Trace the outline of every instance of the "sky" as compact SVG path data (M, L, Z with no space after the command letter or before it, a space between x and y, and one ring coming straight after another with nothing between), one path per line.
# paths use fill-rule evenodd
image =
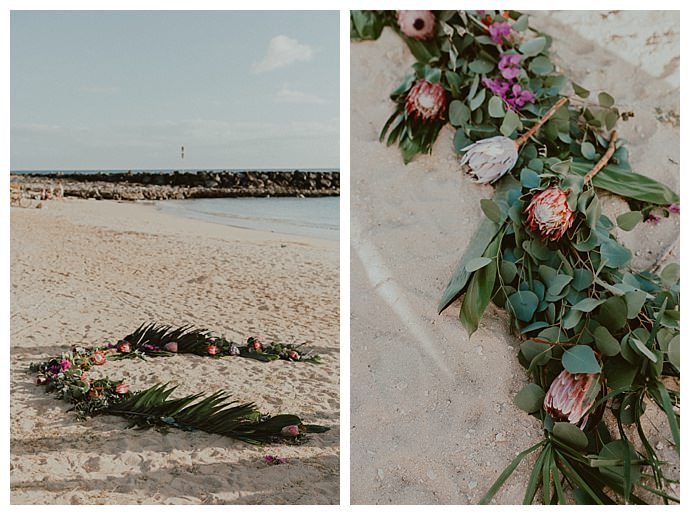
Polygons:
M252 168L337 168L339 164L339 12L333 11L14 11L11 15L11 170L22 170Z

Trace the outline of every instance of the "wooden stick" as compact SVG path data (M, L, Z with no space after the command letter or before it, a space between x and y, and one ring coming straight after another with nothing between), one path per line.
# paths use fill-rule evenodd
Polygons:
M532 135L536 133L539 128L547 121L551 118L556 111L568 101L568 97L562 97L551 107L539 121L526 132L514 141L516 146L519 149L521 145L525 143Z
M615 130L611 133L608 147L606 151L602 157L592 169L585 175L584 180L584 185L591 181L596 174L606 165L612 156L615 150L615 143L618 137L617 133Z

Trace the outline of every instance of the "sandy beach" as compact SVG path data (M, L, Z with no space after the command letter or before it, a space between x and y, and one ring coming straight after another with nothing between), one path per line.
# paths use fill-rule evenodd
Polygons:
M47 202L42 209L11 208L11 500L12 504L332 504L339 502L339 269L338 242L264 233L179 218L159 212L151 205L105 201L68 199ZM70 407L34 385L28 364L61 353L74 344L98 345L124 337L144 321L176 325L193 324L242 343L251 335L266 341L305 342L323 358L320 365L280 361L267 363L237 358L214 360L189 355L147 360L125 360L106 364L109 377L126 378L134 391L161 381L177 384L179 394L225 389L240 401L254 401L263 413L295 413L307 422L331 426L330 432L314 435L302 446L272 445L259 448L221 436L194 432L127 429L127 421L117 417L98 417L81 422L65 410ZM266 453L287 458L286 465L268 466L262 458Z
M380 144L378 134L394 106L387 96L411 70L414 59L400 39L387 28L378 41L351 43L351 356L351 501L356 504L476 504L516 454L539 441L542 424L517 408L512 399L528 380L516 357L520 341L509 334L507 314L490 304L477 332L469 340L458 319L459 301L439 316L436 311L438 301L462 253L483 217L478 200L492 197L493 188L474 184L461 175L452 142L454 132L446 125L429 156L421 156L405 167L398 148ZM679 190L679 17L674 12L575 12L534 13L532 23L554 36L555 61L569 77L593 91L607 90L624 110L634 111L635 117L620 125L620 133L628 142L633 168ZM644 224L619 237L633 252L632 268L639 270L679 261L679 217L672 217L655 226ZM656 406L650 406L643 420L661 457L669 462L668 477L678 477L679 455L668 443L669 431ZM524 462L493 500L502 504L521 504L531 468ZM604 211L611 216L628 209L620 199L607 197Z

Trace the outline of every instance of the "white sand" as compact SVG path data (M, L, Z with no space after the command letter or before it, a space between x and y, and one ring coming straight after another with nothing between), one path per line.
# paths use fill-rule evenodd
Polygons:
M469 340L458 320L459 301L438 317L437 302L465 247L483 217L478 199L492 197L492 187L475 185L460 175L452 144L453 130L443 129L430 157L424 155L405 167L396 146L388 148L378 142L378 134L393 107L387 96L409 72L414 59L397 36L387 29L378 41L351 43L351 231L352 235L351 292L351 498L353 503L476 503L516 454L541 438L540 423L515 407L512 399L528 379L516 358L519 341L509 334L506 313L492 306L487 311L476 334ZM679 190L679 127L658 119L680 111L677 77L679 58L679 22L677 13L597 13L578 11L535 14L533 22L556 37L554 47L565 73L594 92L605 88L623 109L635 111L635 117L619 126L622 136L628 140L633 168ZM638 270L652 265L658 259L678 260L679 218L674 216L655 227L645 224L620 237L634 252L633 266ZM521 503L530 469L523 464L495 498L498 503ZM678 464L677 454L668 446L666 422L651 407L649 413L662 432L652 431L652 442L664 458ZM611 214L625 211L624 202L611 198L605 209Z
M104 201L68 200L47 202L43 209L11 209L11 502L17 504L64 504L205 503L290 504L333 503L339 502L339 243L243 230L178 218L158 212L152 206ZM108 363L106 373L114 378L125 378L135 390L160 382L179 384L179 394L225 389L242 401L254 401L262 412L298 414L308 423L328 424L332 431L314 436L303 446L272 445L260 448L213 434L125 429L127 422L117 417L98 417L81 423L58 401L33 384L33 375L27 372L28 363L61 353L73 344L95 345L121 338L145 321L173 324L194 324L241 342L253 335L265 341L307 342L324 359L321 365L280 361L267 364L248 359L224 358L219 361L188 355L142 361L128 360ZM267 453L288 458L285 465L267 466L261 458Z

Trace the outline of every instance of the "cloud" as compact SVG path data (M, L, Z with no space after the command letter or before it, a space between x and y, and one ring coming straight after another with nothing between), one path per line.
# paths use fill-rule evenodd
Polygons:
M320 105L327 104L326 100L320 97L299 91L289 89L287 86L283 86L283 88L275 95L274 100L279 103L303 104Z
M261 73L287 66L298 61L310 61L314 54L314 50L308 45L300 43L296 40L283 35L278 35L270 40L266 54L260 61L252 65L252 70L256 73Z

